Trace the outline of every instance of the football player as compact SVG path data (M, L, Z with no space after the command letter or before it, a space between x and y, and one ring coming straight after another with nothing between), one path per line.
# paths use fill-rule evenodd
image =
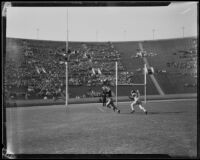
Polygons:
M110 108L111 105L114 111L114 113L116 109L119 114L120 112L120 111L114 104L112 97L112 93L110 88L108 87L107 86L107 91L106 96L107 94L107 100L108 100L106 104L106 107Z
M106 106L106 92L107 94L106 90L107 91L105 86L103 86L102 89L102 100L103 106Z
M137 105L138 105L140 109L144 111L145 114L147 114L147 113L146 109L142 106L142 103L140 99L140 95L139 90L133 91L135 90L131 90L131 96L128 97L132 100L133 100L131 104L131 111L132 109L131 113L134 113L135 111L134 106Z

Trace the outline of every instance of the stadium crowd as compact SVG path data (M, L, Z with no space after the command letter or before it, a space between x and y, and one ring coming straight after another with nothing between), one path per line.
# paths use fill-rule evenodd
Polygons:
M59 96L64 96L65 92L65 65L63 62L63 58L66 53L65 44L53 44L53 43L18 39L19 40L14 40L19 49L17 57L19 57L18 59L11 57L13 51L8 49L13 45L8 45L5 69L5 92L7 97L11 98L15 97L27 99L34 98L42 98L46 99L51 98L55 99ZM80 43L76 45L73 44L69 45L68 56L68 82L69 86L85 86L92 87L102 85L105 79L109 81L111 86L115 86L115 62L118 61L118 84L128 84L133 83L134 73L127 70L125 66L127 64L122 64L121 55L111 42L105 43ZM155 73L165 73L167 68L176 68L182 69L182 70L196 75L197 73L190 72L186 69L197 71L197 51L194 46L190 51L184 50L173 54L178 57L176 61L166 63L166 69L159 70ZM151 57L151 58L158 55L151 50L145 51L141 51L138 49L136 54L131 58ZM100 92L91 89L81 96L83 97L96 97L100 96ZM142 73L142 69L138 68L135 72ZM187 59L187 61L180 61L180 59ZM70 89L69 90L69 96L72 96Z
M166 65L169 68L174 68L178 69L179 72L183 74L190 74L194 77L197 77L197 48L195 46L191 46L193 47L188 50L180 50L176 53L173 53L174 56L176 56L176 58L180 60L176 61L167 62Z
M46 46L40 42L40 44L27 41L25 41L17 44L22 48L19 62L11 58L6 58L6 76L5 83L7 91L10 91L10 94L17 95L13 93L18 92L18 97L30 98L51 98L56 97L53 95L64 93L65 89L65 67L64 63L60 63L63 61L63 56L65 53L65 48L62 46ZM68 53L69 57L68 70L68 77L69 85L76 86L97 86L102 84L104 79L109 80L111 85L115 85L115 61L118 61L119 79L120 83L125 83L128 81L130 81L128 76L123 76L126 70L120 61L120 53L108 42L101 45L93 44L83 44L78 46L70 47ZM87 93L82 97L94 97L99 95L99 93L91 92L93 93Z

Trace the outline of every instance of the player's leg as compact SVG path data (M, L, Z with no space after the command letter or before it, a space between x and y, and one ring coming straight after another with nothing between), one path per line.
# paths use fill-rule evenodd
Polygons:
M115 106L114 106L112 98L108 98L109 104L109 106L111 106L114 111L115 111ZM109 107L109 108L110 108L111 107Z
M134 105L136 105L136 102L134 100L131 104L131 113L134 113L135 112Z
M111 104L113 111L115 111L117 109L114 104L113 102L109 103Z
M145 114L147 114L147 110L143 107L141 102L138 102L138 104L139 108L145 112Z
M110 108L111 99L109 97L108 100L106 104L106 107Z
M106 106L106 98L107 97L103 96L103 106Z
M104 97L102 95L101 100L102 100L101 103L102 101L102 106L104 106Z
M116 109L119 114L120 112L120 110L115 106L113 101L111 101L111 105L112 105L114 112Z

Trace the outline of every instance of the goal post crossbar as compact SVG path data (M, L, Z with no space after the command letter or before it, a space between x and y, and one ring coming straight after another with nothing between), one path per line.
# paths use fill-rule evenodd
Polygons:
M126 86L139 85L145 85L145 82L144 84L134 83L130 83L128 84L118 84L118 86Z
M116 70L115 74L116 72L115 77L116 75L115 79L116 79L115 83L116 89L115 87L116 91L115 95L116 103L116 107L118 104L118 97L117 99L118 95L118 86L125 85L123 86L127 85L132 86L137 85L144 86L144 101L146 105L146 83L147 85L146 80L146 74L145 70L146 68L146 64L144 64L144 83L140 83L124 84L118 84L118 63L116 60L115 65L115 72ZM69 63L65 62L66 70L66 102L65 100L66 109L67 109L69 97L68 92L68 64Z
M118 86L126 86L124 85L128 86L126 85L131 86L144 86L144 101L145 105L147 101L146 98L146 88L147 82L146 78L147 70L146 64L144 64L144 83L138 83L124 84L118 84L118 63L116 60L116 66L115 64L116 68L115 66L116 74L116 85L115 83L116 87L116 95L115 93L116 99L116 107L118 103L117 98L118 92L117 94Z

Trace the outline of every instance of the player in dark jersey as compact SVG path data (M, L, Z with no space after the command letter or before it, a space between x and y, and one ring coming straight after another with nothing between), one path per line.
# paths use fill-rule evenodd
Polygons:
M139 90L133 91L132 89L131 93L131 97L130 95L129 98L134 101L131 103L131 111L132 109L131 113L134 113L135 112L134 107L136 105L138 105L140 109L144 111L146 115L147 113L146 109L142 106L142 103L140 99L140 95Z
M114 104L112 97L112 92L110 88L108 87L107 86L107 91L106 96L107 94L107 100L108 100L106 104L106 107L110 108L111 105L111 108L112 106L114 113L116 109L119 114L120 112L120 111Z
M106 92L107 94L106 90L107 91L105 86L103 86L102 89L102 100L103 106L106 106Z

